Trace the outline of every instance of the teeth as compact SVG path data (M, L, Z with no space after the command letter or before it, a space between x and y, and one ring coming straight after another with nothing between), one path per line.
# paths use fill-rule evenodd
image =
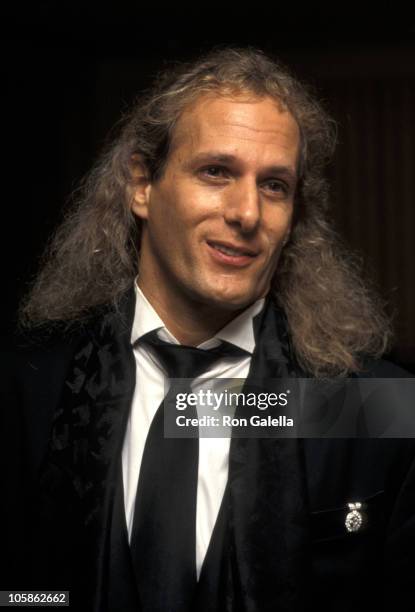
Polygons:
M214 245L216 249L225 254L233 256L240 256L244 254L241 252L225 246L214 244L216 245Z

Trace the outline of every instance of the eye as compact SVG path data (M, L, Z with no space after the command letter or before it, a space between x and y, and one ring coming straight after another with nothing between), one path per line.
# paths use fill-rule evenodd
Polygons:
M226 168L216 165L211 165L205 167L201 169L201 173L206 176L210 178L220 178L224 177L227 173Z
M289 191L289 187L282 181L273 179L268 181L264 183L265 188L269 191L270 191L274 194L278 194L287 195Z

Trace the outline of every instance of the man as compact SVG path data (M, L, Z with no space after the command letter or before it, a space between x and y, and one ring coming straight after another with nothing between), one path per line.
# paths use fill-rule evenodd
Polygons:
M165 388L169 378L212 377L256 379L338 376L399 376L400 372L378 360L390 337L387 322L338 243L326 219L327 191L322 171L333 149L333 127L315 100L288 72L263 54L252 50L230 49L215 52L160 79L130 113L121 134L90 175L78 205L55 235L49 255L21 313L26 326L50 333L43 347L27 350L11 385L17 408L5 410L8 510L4 539L9 548L4 589L69 589L73 610L214 611L323 610L378 609L398 600L404 610L414 558L414 444L397 440L234 438L169 439L162 434ZM169 370L169 363L187 352L194 370ZM214 359L203 368L195 365L217 351Z

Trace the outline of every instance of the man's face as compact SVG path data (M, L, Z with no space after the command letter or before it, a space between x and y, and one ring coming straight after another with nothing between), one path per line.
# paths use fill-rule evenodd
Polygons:
M234 310L246 307L268 292L281 250L290 230L296 184L299 149L299 131L297 123L289 112L282 110L272 98L225 97L210 94L202 96L182 114L175 129L171 150L163 176L136 195L132 210L144 220L140 261L140 279L151 281L153 294L158 291L166 307L184 303L210 305L214 308Z

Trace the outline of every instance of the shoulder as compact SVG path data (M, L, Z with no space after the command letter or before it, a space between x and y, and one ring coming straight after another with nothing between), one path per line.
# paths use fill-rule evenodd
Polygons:
M3 352L2 359L5 366L2 370L3 377L12 385L23 391L28 384L34 392L43 381L48 388L53 387L63 373L82 339L83 333L79 331L68 333L56 333L43 336L36 334L29 334L21 335L15 339L14 345Z
M0 373L2 380L2 387L13 388L18 395L22 396L25 390L29 390L28 400L44 396L45 392L49 395L53 395L60 389L73 358L90 343L99 346L103 345L117 337L130 338L135 302L133 288L121 295L117 303L110 303L95 307L83 321L74 323L69 327L57 324L54 328L18 334L15 339L13 346L6 350L1 351L1 364Z
M372 359L365 364L365 369L357 374L358 379L373 379L373 385L370 380L364 381L365 398L361 408L362 414L366 425L371 433L372 439L367 441L368 445L376 449L377 453L376 465L387 465L390 476L390 488L398 491L400 484L404 483L410 473L414 479L415 455L415 440L408 431L414 428L413 418L407 422L407 415L412 413L414 384L412 380L415 376L407 370L386 359ZM360 444L364 445L365 440L361 440Z
M55 334L42 337L29 334L16 338L14 346L2 351L2 359L0 391L1 395L0 410L0 428L3 447L9 456L17 455L17 459L36 465L41 460L41 456L46 446L54 411L61 395L62 389L73 357L81 343L83 334L78 331L67 334Z
M386 359L371 359L366 361L362 370L355 374L360 378L414 378L415 376L407 370Z

